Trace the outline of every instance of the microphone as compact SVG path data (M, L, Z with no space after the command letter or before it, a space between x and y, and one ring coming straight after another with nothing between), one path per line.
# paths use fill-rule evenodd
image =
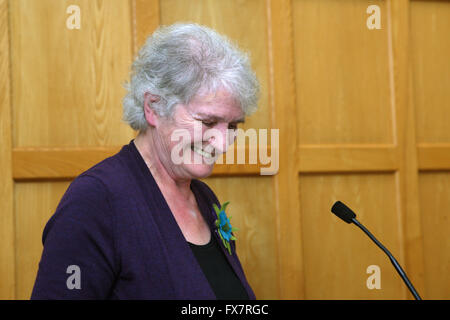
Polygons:
M332 206L331 210L334 214L349 224L353 223L359 227L363 232L367 234L372 241L374 241L377 246L382 249L385 254L387 255L394 266L396 270L403 280L417 301L418 300L422 300L412 284L409 280L406 274L392 254L362 225L356 218L356 214L348 207L340 201L338 201Z

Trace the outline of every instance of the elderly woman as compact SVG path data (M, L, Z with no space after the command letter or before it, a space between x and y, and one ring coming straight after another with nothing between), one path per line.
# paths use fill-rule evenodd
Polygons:
M256 299L236 254L234 237L227 237L221 228L227 221L222 212L222 219L216 224L221 205L209 187L198 179L210 175L214 161L234 141L231 132L256 108L259 91L259 85L247 57L224 37L205 27L194 24L177 24L159 28L148 40L141 50L133 65L131 79L123 104L125 121L138 132L137 137L122 148L120 152L89 169L73 181L60 202L55 213L48 222L43 233L44 248L31 299Z

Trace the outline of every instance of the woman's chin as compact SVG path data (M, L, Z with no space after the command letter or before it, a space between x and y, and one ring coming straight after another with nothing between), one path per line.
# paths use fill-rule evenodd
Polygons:
M205 178L211 175L214 165L215 164L188 164L190 165L186 165L186 171L193 177L191 178L198 179Z

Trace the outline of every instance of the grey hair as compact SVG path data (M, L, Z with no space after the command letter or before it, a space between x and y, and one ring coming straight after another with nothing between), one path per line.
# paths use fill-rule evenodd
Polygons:
M192 23L186 24L179 23L168 26L161 26L148 38L132 65L130 80L126 85L127 93L123 100L123 120L129 124L134 130L145 131L148 126L144 113L144 94L147 92L160 97L159 101L152 103L152 108L159 116L170 117L175 106L180 103L187 104L200 92L212 93L221 88L227 90L238 102L245 115L250 115L256 110L260 92L258 80L250 65L248 54L244 53L226 37L207 27Z

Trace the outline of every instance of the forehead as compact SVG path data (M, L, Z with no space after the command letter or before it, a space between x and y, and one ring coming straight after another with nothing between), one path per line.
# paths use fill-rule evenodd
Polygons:
M213 93L202 94L195 97L186 107L193 116L197 116L203 118L208 117L221 119L225 121L232 121L243 120L244 114L239 103L231 94L226 91L221 90Z

